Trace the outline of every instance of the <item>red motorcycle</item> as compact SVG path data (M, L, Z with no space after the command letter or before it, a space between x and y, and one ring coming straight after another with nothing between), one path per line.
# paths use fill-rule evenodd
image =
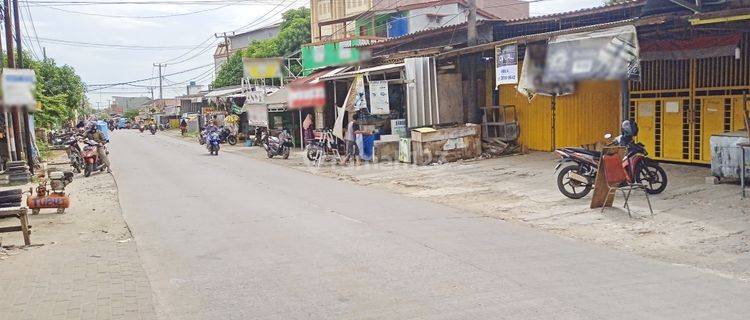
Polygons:
M98 148L105 148L103 145L91 140L84 141L85 145L83 149L81 154L85 163L84 168L84 176L89 177L93 171L103 171L106 169L106 165L98 155Z
M554 151L561 157L555 170L559 171L557 178L557 186L561 193L570 199L579 199L585 197L593 188L601 156L601 152L578 148L562 148ZM649 158L643 144L631 141L626 144L627 151L622 163L630 182L643 184L649 194L659 194L667 188L667 177L666 173L659 163ZM623 137L618 135L613 141L613 145L620 145ZM605 139L611 139L611 134L606 134Z

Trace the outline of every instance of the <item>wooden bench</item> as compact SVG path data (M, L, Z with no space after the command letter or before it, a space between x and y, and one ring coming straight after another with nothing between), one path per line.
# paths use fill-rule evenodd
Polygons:
M28 208L21 208L19 209L14 209L8 210L6 209L0 210L0 219L9 218L16 218L20 220L20 225L18 226L0 227L0 233L18 232L22 232L25 245L30 245L31 243L30 239L31 227L28 223Z

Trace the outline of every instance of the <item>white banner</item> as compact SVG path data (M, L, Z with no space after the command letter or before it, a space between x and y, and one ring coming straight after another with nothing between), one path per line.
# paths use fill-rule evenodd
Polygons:
M387 115L390 113L389 102L388 81L370 81L370 94L371 114L376 115Z
M36 106L36 101L34 97L34 93L36 81L36 76L34 71L30 69L18 69L4 68L2 75L2 91L3 103L7 106L26 106L30 108L30 111L34 111Z
M511 45L496 46L496 86L504 84L518 84L518 55L517 44L509 44Z

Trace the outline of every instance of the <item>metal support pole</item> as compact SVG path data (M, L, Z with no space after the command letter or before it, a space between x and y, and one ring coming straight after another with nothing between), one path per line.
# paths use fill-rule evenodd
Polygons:
M13 28L11 20L12 19L12 15L10 7L10 0L3 0L3 13L5 33L6 42L7 50L8 68L15 68L15 58L13 46L13 38L12 31L13 33Z

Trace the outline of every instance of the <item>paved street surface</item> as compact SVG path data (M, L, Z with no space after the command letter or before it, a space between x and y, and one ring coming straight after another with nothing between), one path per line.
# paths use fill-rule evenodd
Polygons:
M132 131L117 131L110 148L125 217L133 232L141 260L155 294L157 314L167 319L746 319L750 311L750 283L723 277L686 266L668 264L564 238L503 221L302 172L251 159L240 154L222 152L218 157L208 155L203 146L159 134L153 136Z
M145 320L156 319L153 295L147 276L140 262L136 246L123 220L117 197L116 185L111 175L97 173L88 178L78 175L66 190L71 195L71 207L62 215L56 214L54 210L44 210L38 215L29 216L32 227L31 241L35 246L22 249L9 249L7 257L0 254L0 320L53 319L141 319ZM3 245L23 245L20 233L0 234ZM17 222L6 219L0 221L4 227Z

